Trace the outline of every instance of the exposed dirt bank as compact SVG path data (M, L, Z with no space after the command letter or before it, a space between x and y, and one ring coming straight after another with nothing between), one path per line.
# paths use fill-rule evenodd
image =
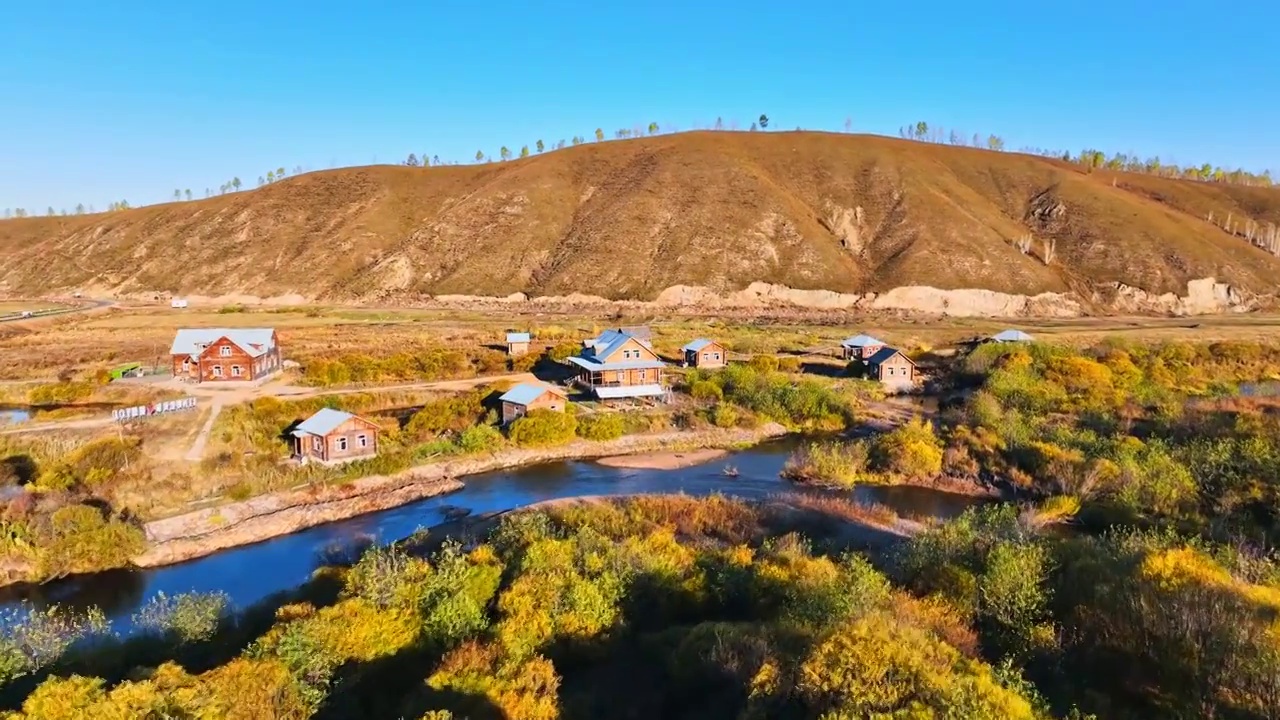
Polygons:
M596 460L600 465L617 468L674 470L699 464L725 456L728 451L721 449L706 449L687 452L666 452L648 453L607 457Z
M132 561L138 567L152 567L175 563L302 530L309 527L394 507L408 502L461 489L463 484L453 478L519 466L559 460L606 457L630 453L672 452L679 449L726 448L780 436L787 432L782 426L771 423L752 430L714 430L631 436L604 442L578 441L557 447L541 449L511 449L489 455L468 457L421 466L393 476L372 476L342 485L327 485L267 494L245 501L209 508L148 523L145 527L149 548Z

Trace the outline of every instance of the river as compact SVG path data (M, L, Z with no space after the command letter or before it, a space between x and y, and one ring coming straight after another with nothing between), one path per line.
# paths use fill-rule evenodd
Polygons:
M305 530L294 534L228 550L183 563L145 570L113 571L71 578L39 586L16 586L0 589L0 607L7 608L27 599L38 607L56 603L78 608L97 606L120 628L145 601L161 592L170 595L193 591L226 593L236 607L244 607L272 594L301 585L311 576L324 549L370 537L382 543L405 537L417 530L444 523L446 509L459 506L477 514L508 510L543 501L576 496L682 492L693 496L719 492L750 500L796 488L778 476L796 441L784 440L761 445L698 465L675 470L610 468L591 461L557 462L466 477L464 490ZM903 515L951 518L982 499L921 488L865 486L851 492L858 500L882 503ZM727 477L722 470L728 464L739 471L738 477Z

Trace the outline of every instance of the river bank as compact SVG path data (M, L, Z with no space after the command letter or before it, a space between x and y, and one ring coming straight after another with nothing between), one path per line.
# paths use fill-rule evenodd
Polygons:
M577 441L556 447L532 449L514 448L483 456L473 456L419 466L394 475L368 477L339 485L324 485L270 493L244 501L208 508L148 523L144 526L149 548L131 560L136 567L151 568L203 557L226 549L252 544L323 524L400 506L410 502L460 490L465 486L455 478L527 465L570 459L608 458L643 453L670 455L708 449L722 449L750 445L787 434L783 426L770 423L754 429L685 431L629 436L609 441Z

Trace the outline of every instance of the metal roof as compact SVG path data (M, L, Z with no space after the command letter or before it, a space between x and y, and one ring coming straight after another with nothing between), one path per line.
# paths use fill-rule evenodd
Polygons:
M184 328L177 331L170 350L170 355L198 355L209 345L225 337L252 357L258 357L270 351L273 347L274 330L269 328Z
M608 329L596 338L583 342L586 349L582 356L592 360L608 357L629 340L634 339L643 347L650 351L655 352L646 338L632 334L625 330Z
M528 343L531 339L530 333L526 332L510 332L506 334L506 343Z
M859 334L846 339L842 343L842 347L857 347L880 346L886 345L883 341L868 335L863 334Z
M509 402L520 405L528 405L535 401L545 393L550 392L563 396L563 392L556 388L550 386L527 383L522 383L510 389L500 397L500 401Z
M685 345L682 349L685 352L698 352L709 345L714 344L714 341L704 338L698 338Z
M356 416L346 412L328 408L323 408L296 426L294 434L307 434L321 436L326 436L341 425Z
M599 386L594 388L595 395L601 399L614 399L636 397L645 397L662 396L666 392L662 386L657 384L647 385L615 386Z
M880 364L901 353L898 349L890 347L884 347L867 359L867 364ZM913 362L904 354L901 355L910 362Z
M666 367L664 362L657 360L633 360L605 363L598 362L593 359L577 356L572 356L565 359L571 363L591 371L639 369L656 369Z
M1033 340L1032 336L1020 330L1012 329L1007 329L991 337L991 339L998 342L1030 342Z

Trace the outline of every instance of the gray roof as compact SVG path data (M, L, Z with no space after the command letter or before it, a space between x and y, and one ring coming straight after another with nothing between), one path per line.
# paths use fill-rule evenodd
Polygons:
M526 406L533 402L547 392L551 392L563 396L563 392L553 387L530 383L522 383L510 389L499 398L502 401Z
M526 332L508 332L506 335L506 343L528 343L531 339L530 333Z
M900 350L890 347L884 347L867 359L867 364L880 364L888 360L896 355L900 354ZM910 358L903 354L901 355L910 362Z
M177 331L170 350L170 355L197 355L209 345L224 337L228 339L252 357L258 357L272 350L274 330L269 328L185 328Z
M654 384L646 385L614 386L602 386L594 388L595 395L601 399L612 399L636 397L648 397L665 395L665 391L661 385Z
M643 338L622 330L615 330L611 329L605 331L599 336L584 343L586 349L581 356L590 360L607 357L619 348L629 340L634 339L643 347L653 352L653 348L647 340Z
M698 352L709 345L714 344L714 341L704 338L700 338L694 340L687 344L681 349L685 352Z
M659 360L631 360L606 363L602 363L586 357L570 356L567 361L590 371L636 369L654 369L666 367L665 363Z
M991 337L991 339L998 342L1029 342L1033 340L1032 336L1020 330L1012 329L1007 329Z
M297 425L294 431L295 435L305 434L321 436L327 435L344 423L356 416L346 412L329 408L322 408L310 417Z
M842 347L857 347L882 346L886 344L878 339L865 334L859 334L842 341Z

